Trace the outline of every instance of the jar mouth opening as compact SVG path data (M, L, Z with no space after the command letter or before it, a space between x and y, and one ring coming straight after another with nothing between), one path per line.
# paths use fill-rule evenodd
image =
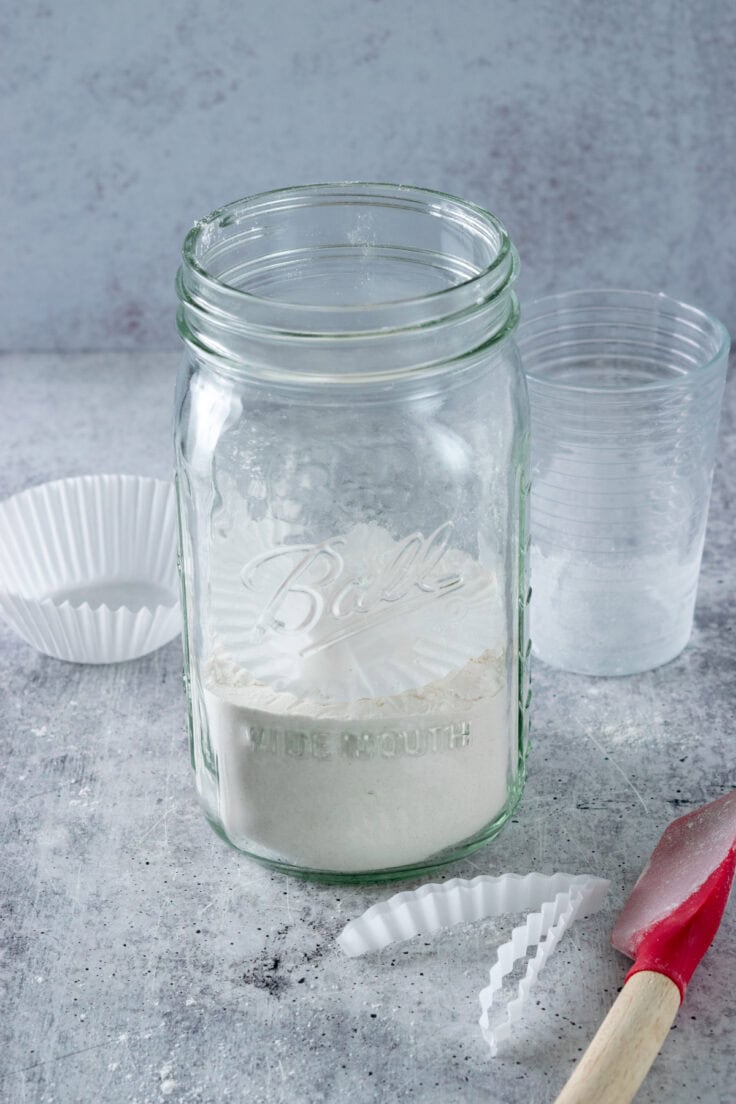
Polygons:
M536 390L575 394L616 395L665 390L692 384L694 380L718 366L728 354L731 339L723 323L703 310L660 292L610 288L592 288L552 294L524 304L517 340L527 380Z
M223 318L229 316L247 324L281 331L325 336L405 328L436 321L489 302L512 283L518 271L518 257L504 227L494 215L473 203L430 189L383 183L346 182L308 185L264 192L231 203L198 220L186 236L178 283L180 296Z

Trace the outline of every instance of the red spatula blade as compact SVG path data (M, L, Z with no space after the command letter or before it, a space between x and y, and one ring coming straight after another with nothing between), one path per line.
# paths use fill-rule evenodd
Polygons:
M674 821L665 831L615 924L611 939L613 946L636 961L628 976L645 969L669 976L683 994L695 969L715 936L726 904L736 868L736 795L735 791Z

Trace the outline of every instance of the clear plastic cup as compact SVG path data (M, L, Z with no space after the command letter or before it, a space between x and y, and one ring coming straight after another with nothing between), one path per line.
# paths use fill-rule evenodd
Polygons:
M721 323L700 310L659 293L613 290L567 292L531 302L523 313L518 339L530 393L532 422L531 560L532 578L531 633L535 655L553 666L591 675L624 675L654 668L676 657L687 644L691 631L716 448L718 422L728 358L729 335Z

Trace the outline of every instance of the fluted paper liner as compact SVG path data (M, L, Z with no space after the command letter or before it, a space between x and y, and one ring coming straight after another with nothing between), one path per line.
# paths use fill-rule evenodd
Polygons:
M481 1007L480 1028L494 1056L498 1045L510 1037L536 979L568 927L581 915L591 914L600 908L610 883L594 876L559 873L548 875L535 872L526 875L479 876L471 880L456 879L440 884L428 884L416 890L402 892L370 908L344 928L337 941L342 950L351 957L382 949L391 943L438 931L452 925L522 912L528 912L525 922L513 929L510 940L498 947L496 960L490 970L489 985L478 994ZM525 975L519 982L516 996L505 1002L497 999L503 988L503 980L513 969L516 961L529 958ZM495 1000L498 1014L492 1026L490 1012ZM530 958L529 949L535 946L537 952Z
M378 523L359 523L319 544L300 544L299 526L269 517L256 522L227 508L242 495L229 476L219 473L218 484L222 505L214 512L209 577L209 627L221 650L256 680L299 697L312 697L317 686L332 701L384 698L443 678L506 639L503 605L495 572L462 552L436 534L413 534L398 541ZM380 612L364 610L352 619L335 613L334 588L351 580L386 577L409 542L429 544L434 540L433 579L458 580L432 596L423 586L413 585L414 601L383 601ZM282 594L278 617L292 626L264 636L262 625L269 602L276 593ZM334 575L325 586L304 572L311 556L323 556ZM319 615L304 617L308 594L313 594ZM385 644L387 630L391 638L390 650ZM298 577L289 581L290 570L296 570ZM437 631L438 617L442 624L441 640Z
M37 486L0 503L0 611L21 637L38 650L59 659L82 663L111 663L132 659L158 648L176 636L181 627L176 570L176 512L173 485L159 480L123 475L98 475L59 480Z

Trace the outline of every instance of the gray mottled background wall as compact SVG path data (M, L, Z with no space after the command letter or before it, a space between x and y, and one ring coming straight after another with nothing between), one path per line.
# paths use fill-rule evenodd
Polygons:
M3 201L0 307L0 349L175 348L173 279L181 239L194 218L243 194L291 183L338 179L399 180L453 191L489 207L505 221L523 256L523 295L589 284L660 288L709 308L736 330L736 5L730 0L200 0L45 0L5 0L0 11L0 183Z

